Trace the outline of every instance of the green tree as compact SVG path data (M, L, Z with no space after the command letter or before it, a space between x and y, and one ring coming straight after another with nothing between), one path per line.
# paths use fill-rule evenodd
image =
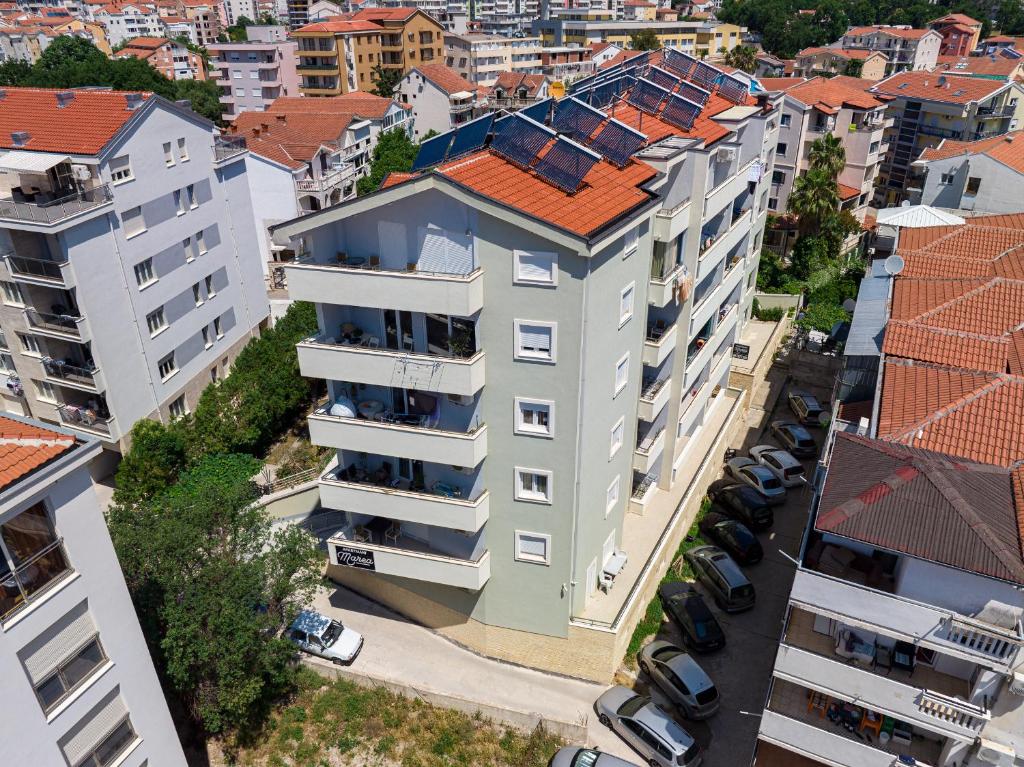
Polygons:
M863 61L855 59L852 59L847 61L841 73L841 74L846 76L860 78L862 73L863 65Z
M811 170L818 170L835 180L845 167L846 161L845 149L841 140L830 132L812 142L809 152L809 164Z
M298 526L273 527L266 511L253 503L257 497L250 478L259 468L259 462L247 455L208 456L182 476L176 485L138 505L113 505L108 516L109 529L144 632L165 682L197 724L207 733L231 733L240 729L258 728L269 702L287 691L292 678L291 663L295 648L281 635L299 608L309 600L320 583L323 559L316 541Z
M756 53L754 47L744 46L737 46L725 53L724 60L727 65L751 74L753 74L757 66Z
M176 100L189 100L192 110L211 121L219 124L222 120L222 109L219 101L220 91L214 80L195 80L188 79L174 81Z
M654 31L650 29L645 29L634 33L630 37L630 48L639 51L645 51L656 50L662 47Z
M402 78L403 74L401 70L392 68L385 68L379 62L371 69L371 80L374 86L372 90L374 94L384 98L393 98L395 90Z
M834 178L820 170L814 169L796 178L788 202L788 210L797 215L799 220L798 226L801 236L816 234L824 220L838 209L839 203L838 189Z
M184 434L177 424L165 425L157 421L142 419L134 425L131 432L131 446L124 454L116 473L115 482L114 503L124 506L130 506L155 496L175 482L186 463L186 454Z
M358 195L365 195L377 190L387 174L393 172L407 172L411 169L419 148L417 144L413 143L403 129L395 128L380 135L378 142L374 149L369 175L358 180L357 189Z
M8 59L0 64L0 86L6 86L11 87L24 85L28 80L32 72L32 66L25 61L13 59Z

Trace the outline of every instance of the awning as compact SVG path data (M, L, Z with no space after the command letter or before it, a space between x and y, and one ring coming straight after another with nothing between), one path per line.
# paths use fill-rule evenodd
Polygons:
M32 173L44 173L55 166L70 159L68 156L54 153L14 150L0 156L0 169Z
M454 99L460 100L470 98L474 96L474 93L470 91L457 91L459 92L452 93L450 97Z

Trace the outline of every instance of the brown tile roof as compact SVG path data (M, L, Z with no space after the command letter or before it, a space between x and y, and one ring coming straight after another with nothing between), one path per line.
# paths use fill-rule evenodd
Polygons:
M835 78L814 77L806 82L787 89L786 94L810 106L822 106L834 109L845 106L861 109L874 109L883 107L884 103L860 87L852 87L843 81L835 82Z
M427 64L418 66L413 69L418 72L426 79L450 95L455 93L468 91L475 93L477 88L453 69L443 64Z
M937 66L933 72L946 72L952 75L963 75L996 76L1008 77L1017 71L1022 65L1022 60L1010 58L998 54L991 56L938 56L937 61Z
M515 91L521 87L526 87L528 97L535 97L548 78L544 75L519 73L519 72L504 71L499 73L496 82L486 89L487 94L492 96L497 88L505 92Z
M390 108L396 104L409 111L411 106L401 105L393 99L378 96L374 94L357 91L338 96L310 98L302 97L281 97L274 100L266 112L291 114L308 113L322 113L349 114L365 119L382 119Z
M295 30L292 34L319 33L344 34L363 32L381 32L384 28L371 21L341 20L331 20L311 23Z
M772 92L783 91L787 90L807 81L807 79L802 77L782 77L776 78L764 77L757 80L766 91Z
M56 95L62 91L55 89L25 88L8 87L0 104L0 148L9 149L22 148L35 151L90 155L98 154L135 113L127 108L125 92L111 91L75 90L73 100L62 108L58 106ZM11 134L20 131L28 132L31 139L22 147L14 147ZM144 93L143 98L148 99L152 94Z
M300 113L294 114L254 112L242 112L228 128L232 134L245 136L249 151L294 169L300 169L313 160L320 147L340 141L354 116L349 113Z
M899 97L962 105L986 99L1007 86L1006 82L981 78L959 77L941 77L941 73L918 71L909 71L895 74L875 84L870 91L894 97Z
M840 58L852 60L865 60L871 56L877 54L881 55L886 58L884 54L879 51L875 51L863 49L845 48L836 48L819 46L815 47L806 48L797 53L797 58L803 58L817 55L825 53L833 55Z
M855 198L859 197L861 193L861 189L841 183L837 183L840 200L844 202Z
M1015 493L1015 478L1008 468L961 460L932 451L877 441L840 432L836 438L815 521L818 532L830 533L935 562L1005 580L1024 584L1024 562Z
M1001 135L975 141L957 141L945 140L937 147L923 150L920 160L933 160L966 155L984 155L1024 175L1024 130L1018 130Z
M928 23L930 24L945 23L962 24L969 27L974 26L980 27L982 23L964 14L956 13L952 13L933 20Z
M882 351L888 355L954 367L997 373L1005 372L1008 367L1008 357L1011 352L1010 336L998 336L967 333L917 323L892 320L887 323L885 330Z
M903 39L919 39L934 30L926 29L910 29L890 27L879 25L874 26L854 27L847 30L845 36L867 36L876 33L881 33L886 35Z
M0 488L5 488L74 447L75 438L35 425L0 416Z
M417 8L413 6L405 7L383 8L365 8L348 15L350 19L376 21L381 20L400 21L404 21L408 19L417 12Z

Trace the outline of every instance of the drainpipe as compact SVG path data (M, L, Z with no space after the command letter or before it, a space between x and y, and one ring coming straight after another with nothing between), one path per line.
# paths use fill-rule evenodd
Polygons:
M573 602L577 580L577 559L580 553L577 549L577 532L580 516L580 500L582 441L582 427L585 380L587 337L586 333L587 325L586 321L592 265L592 259L587 256L580 324L581 339L579 360L580 370L580 382L577 403L575 477L572 508L573 512L570 546L571 555L570 562L570 575L568 592L569 600L569 619L573 618Z

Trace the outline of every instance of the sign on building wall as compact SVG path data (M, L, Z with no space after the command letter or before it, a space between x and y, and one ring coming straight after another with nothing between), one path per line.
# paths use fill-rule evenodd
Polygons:
M375 570L375 560L373 551L338 545L336 547L336 564L359 569Z

